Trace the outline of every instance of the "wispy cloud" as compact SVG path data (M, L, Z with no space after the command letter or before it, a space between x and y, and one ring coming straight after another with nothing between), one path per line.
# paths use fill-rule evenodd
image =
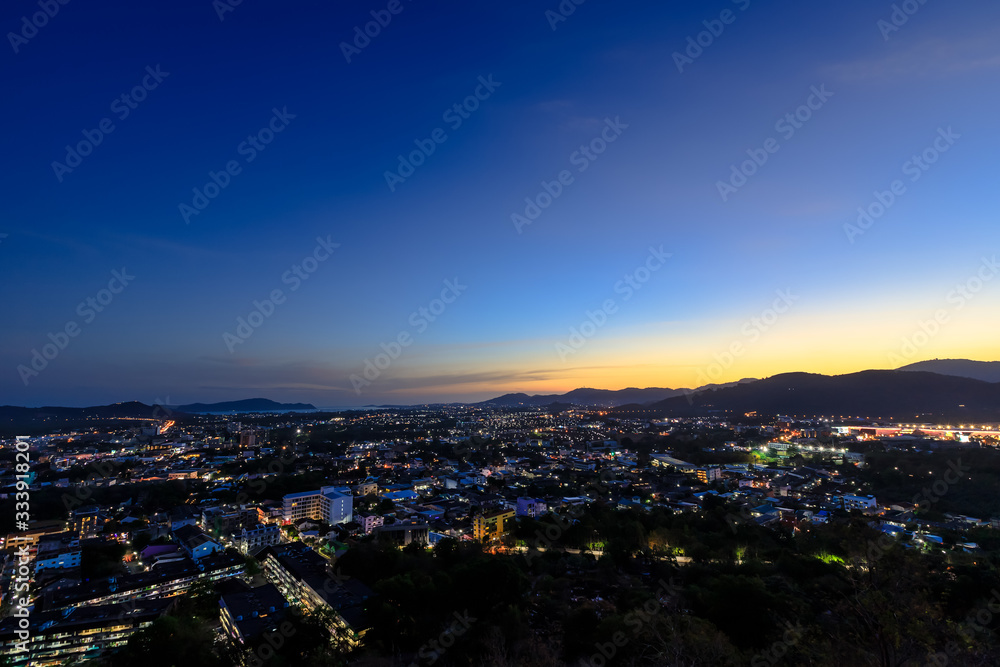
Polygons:
M995 31L991 34L956 40L933 38L922 41L909 48L896 50L884 55L871 56L835 64L828 68L829 72L843 82L854 83L920 78L929 78L970 73L1000 68L1000 39Z

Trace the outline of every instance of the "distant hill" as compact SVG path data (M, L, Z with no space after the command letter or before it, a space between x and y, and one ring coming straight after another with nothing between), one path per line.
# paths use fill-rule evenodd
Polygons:
M249 400L210 404L197 404L163 407L155 405L148 405L135 401L118 403L110 405L79 408L71 407L48 406L35 408L14 406L0 406L0 435L31 435L51 432L55 430L87 428L110 425L112 420L124 418L159 420L171 417L174 413L283 411L306 410L315 410L314 405L301 403L289 404L279 403L265 399L247 399ZM110 420L102 424L99 420Z
M95 406L82 408L49 406L35 408L12 406L0 406L0 435L30 435L50 432L55 429L79 428L97 426L96 420L126 418L143 418L150 419L163 418L167 413L161 408L133 401L103 406Z
M50 406L34 408L11 406L0 406L0 419L26 420L43 419L50 417L63 419L70 418L84 418L91 417L102 418L143 417L152 418L157 416L156 407L133 401L103 406L97 406L81 408Z
M231 412L263 412L313 410L317 409L312 404L300 403L279 403L265 398L255 398L242 400L207 404L197 403L171 407L172 410L188 413Z
M676 415L701 415L720 412L739 414L752 411L773 415L827 415L906 420L967 422L972 421L1000 421L1000 383L989 383L978 380L918 371L893 371L873 370L836 376L802 373L786 373L743 385L670 398L647 407L652 411Z
M531 395L523 393L512 393L475 404L480 407L547 407L554 403L563 403L586 407L616 407L633 404L640 405L650 404L675 396L683 395L693 390L685 389L653 388L628 388L620 390L610 390L586 388L579 388L563 394ZM733 386L739 383L730 383L725 385L710 385L692 391L700 391L707 388ZM742 383L754 382L753 378L738 381Z
M976 361L964 359L936 359L910 364L897 370L902 371L920 371L981 380L987 382L1000 382L1000 361Z
M482 407L544 407L554 403L565 403L582 406L614 407L629 403L650 403L677 395L683 391L666 388L629 388L621 390L608 390L585 388L579 388L563 394L533 395L522 393L510 393L474 405Z

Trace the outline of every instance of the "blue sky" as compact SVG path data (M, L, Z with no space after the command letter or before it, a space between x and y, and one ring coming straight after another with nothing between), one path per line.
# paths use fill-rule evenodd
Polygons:
M399 2L350 3L245 1L220 16L212 1L68 3L27 39L12 38L39 3L15 0L2 9L5 186L0 223L0 288L7 307L0 335L0 403L88 405L124 400L191 402L264 396L328 406L480 399L509 391L548 392L582 387L681 386L789 371L846 372L938 357L995 358L996 287L984 265L996 249L1000 7L985 1L947 3L930 0L891 32L892 3L620 2L589 0L555 23L559 2L493 4ZM207 206L186 221L179 208L232 160L240 170ZM521 233L511 219L565 170L573 180ZM392 191L384 175L437 131L447 139ZM277 288L285 298L247 339L227 346L225 337ZM718 185L770 139L778 149L723 201ZM115 126L70 173L53 165L105 119ZM99 294L122 267L136 277L89 320L77 305ZM630 296L615 287L660 247L671 255ZM897 179L905 189L868 229L845 231ZM282 277L313 254L319 237L340 245L298 286ZM287 125L249 161L240 144L270 124L277 109ZM343 47L374 13L392 19L347 61ZM412 341L382 369L362 371L400 335ZM118 101L144 80L156 84L124 119ZM578 151L600 137L609 120L620 130L592 160ZM905 164L927 149L936 159L914 182ZM676 59L702 32L703 51L679 70ZM70 322L80 329L61 349L42 350ZM775 124L795 111L809 116L791 136ZM468 99L471 110L458 128L445 112ZM979 289L960 302L949 294L978 275ZM451 302L434 304L449 280L465 286ZM597 327L579 330L610 299L615 307ZM768 313L781 289L796 297L782 313ZM444 309L422 328L419 308ZM805 113L813 88L830 94ZM927 321L943 310L942 324L927 336Z

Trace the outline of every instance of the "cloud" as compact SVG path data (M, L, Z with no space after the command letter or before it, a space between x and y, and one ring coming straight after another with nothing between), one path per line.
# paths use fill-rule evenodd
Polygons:
M1000 40L997 35L982 36L953 41L940 38L926 39L909 48L896 50L885 55L863 58L836 64L829 67L828 71L842 81L853 83L878 82L888 80L940 77L1000 68Z

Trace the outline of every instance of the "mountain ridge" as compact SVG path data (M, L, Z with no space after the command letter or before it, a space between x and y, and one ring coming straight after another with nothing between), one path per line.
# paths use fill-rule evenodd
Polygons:
M1000 361L975 361L967 359L934 359L913 363L896 369L902 371L921 371L966 378L977 379L988 382L1000 382Z
M732 383L706 385L696 389L680 388L676 389L652 387L648 388L639 388L633 387L617 390L586 388L578 388L562 394L537 394L531 395L521 392L507 394L473 404L477 407L546 407L554 403L565 403L589 407L617 407L634 404L645 405L672 397L719 387L733 386L737 384L755 382L754 378L745 378Z
M672 397L648 406L646 410L679 416L691 416L719 413L743 414L750 412L774 415L799 415L851 417L900 421L1000 421L1000 384L974 379L921 371L883 370L868 370L855 373L831 376L800 372L775 375L752 384L694 393L683 397Z

